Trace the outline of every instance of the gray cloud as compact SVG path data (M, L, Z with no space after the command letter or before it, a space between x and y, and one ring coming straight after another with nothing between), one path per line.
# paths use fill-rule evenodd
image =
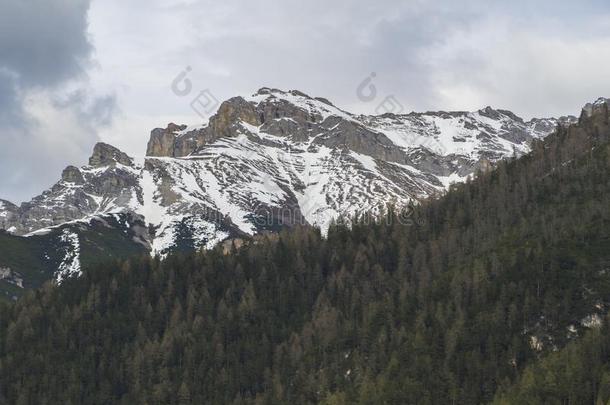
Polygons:
M18 100L17 89L15 75L6 70L0 69L0 123L12 121L16 120L19 113L20 107L17 102Z
M30 0L24 1L0 0L0 135L3 146L0 150L0 197L18 202L29 198L56 182L63 167L70 163L82 162L89 153L93 143L98 139L98 129L102 126L109 125L116 107L116 100L111 96L99 96L89 89L87 71L90 66L93 49L87 34L90 0Z
M88 127L93 131L96 128L108 126L111 124L117 109L117 100L115 94L99 96L93 94L85 88L80 88L61 97L57 97L51 101L55 108L64 110L69 109L75 113L81 125Z
M402 101L412 108L435 105L435 98L433 78L422 51L444 44L457 30L466 30L480 16L475 7L453 6L448 1L445 6L419 1L406 2L390 1L340 1L331 3L316 0L296 5L290 5L269 1L236 5L215 13L219 9L208 2L188 3L174 9L170 15L183 21L181 28L190 39L187 45L177 44L167 59L192 64L196 70L193 75L201 75L200 82L213 86L225 97L241 92L247 92L264 85L286 88L296 88L327 97L341 104L349 106L355 102L355 89L361 80L373 71L377 73L377 80L385 93L400 93ZM216 72L223 72L227 75L214 77ZM224 88L229 82L232 89Z
M89 0L28 0L22 1L0 0L0 63L1 67L15 73L19 86L52 86L83 73L83 68L89 57L92 49L86 34L87 24L87 12L89 8Z

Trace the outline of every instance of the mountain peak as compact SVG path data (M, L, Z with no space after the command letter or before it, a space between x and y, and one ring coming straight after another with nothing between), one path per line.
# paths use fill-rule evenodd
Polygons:
M296 90L285 91L275 88L263 87L250 97L235 96L221 103L216 113L210 117L208 125L191 130L184 126L170 124L165 129L157 128L152 131L147 148L147 156L155 157L183 157L197 152L200 148L221 138L234 138L242 134L242 124L254 126L272 135L281 136L289 135L302 140L308 139L313 130L312 125L321 123L329 117L337 117L352 120L352 115L336 107L325 98L313 98L303 92Z
M77 167L71 165L66 167L62 173L62 180L66 182L78 184L83 184L85 181L83 176L81 172Z
M610 99L601 97L595 101L591 103L587 103L582 110L582 114L587 117L590 117L595 114L602 112L607 112L608 106L610 103Z
M490 106L485 107L485 108L478 110L478 113L483 116L494 119L499 119L503 116L508 117L513 120L520 122L523 122L523 119L519 117L511 111L504 109L494 108Z
M336 108L332 102L325 98L321 97L313 97L299 90L294 89L286 91L275 88L263 87L253 94L249 100L255 102L263 100L269 97L273 97L278 99L282 99L293 103L298 100L310 100L314 102L317 101Z
M284 92L280 90L275 88L265 87L260 87L253 95L253 96L266 95L276 93L284 93Z
M302 97L311 99L312 97L298 90L290 90L286 91L275 88L263 87L256 91L253 96L270 95L282 96L283 95L290 95Z
M170 122L165 130L167 132L174 132L174 133L182 131L186 129L187 129L187 125L179 125L172 122Z
M99 141L94 147L92 155L89 160L89 166L98 167L106 166L118 163L127 166L133 166L133 159L117 148L111 145Z
M16 205L9 201L2 199L0 199L0 211L7 210L17 210L18 208Z

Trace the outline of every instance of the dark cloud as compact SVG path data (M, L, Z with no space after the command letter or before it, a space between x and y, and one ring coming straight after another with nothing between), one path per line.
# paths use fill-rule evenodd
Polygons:
M99 97L88 89L86 72L90 65L93 48L88 36L88 12L91 0L0 0L0 141L3 145L0 149L0 197L20 201L28 199L57 181L63 167L70 163L78 163L85 160L93 144L98 138L98 127L110 124L117 101L111 96Z
M83 68L91 53L92 47L87 37L87 12L89 8L89 0L0 0L0 67L14 73L19 86L52 86L83 73Z

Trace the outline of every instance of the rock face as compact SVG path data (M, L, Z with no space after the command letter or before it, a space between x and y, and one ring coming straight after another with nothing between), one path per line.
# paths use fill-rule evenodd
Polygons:
M175 142L180 132L186 129L186 126L180 126L170 123L166 129L157 128L152 131L147 147L147 156L175 156Z
M372 116L356 115L341 110L325 99L310 97L300 92L263 88L250 97L235 97L225 101L206 126L194 127L173 124L152 130L144 163L138 163L118 149L103 143L95 145L89 164L81 168L66 167L58 184L20 207L0 201L0 227L18 236L39 231L72 221L85 221L129 212L129 217L146 224L148 228L138 228L138 239L155 253L164 254L174 249L205 249L229 238L241 238L301 223L319 225L324 231L332 220L378 210L390 204L400 207L444 191L453 182L462 181L479 169L488 170L500 159L529 152L531 140L546 136L559 124L567 125L577 121L575 117L523 120L509 111L487 108L472 112L435 112ZM591 111L606 108L604 104L591 107Z
M73 166L67 166L62 173L62 181L65 181L66 183L83 184L85 181L83 176L81 172L77 167Z
M95 167L99 167L116 164L117 163L127 166L133 166L133 159L123 152L113 146L103 143L97 143L94 147L93 153L89 160L89 165Z
M305 143L312 139L314 143L331 148L341 148L368 155L381 160L402 164L410 164L413 160L412 152L417 149L416 158L424 162L425 170L433 170L440 175L447 175L455 169L445 164L435 164L435 157L457 156L472 163L472 159L492 162L514 152L518 154L526 152L532 139L543 137L554 130L558 123L570 124L577 121L575 117L536 119L525 122L510 111L494 109L490 107L474 112L442 112L414 113L401 115L387 114L379 116L355 116L339 109L325 99L312 98L298 91L285 92L275 89L263 88L250 98L235 97L222 103L217 114L210 119L209 125L190 130L183 126L170 125L165 129L155 129L151 134L147 152L147 156L184 157L195 153L221 138L235 138L243 132L244 126L256 127L256 131L297 143ZM457 170L463 173L467 170Z
M588 103L583 107L582 111L581 116L588 117L592 117L593 115L608 116L608 106L610 103L610 99L604 98L600 98L592 103Z
M15 231L14 225L18 217L19 213L19 207L5 200L0 200L0 228L11 232Z

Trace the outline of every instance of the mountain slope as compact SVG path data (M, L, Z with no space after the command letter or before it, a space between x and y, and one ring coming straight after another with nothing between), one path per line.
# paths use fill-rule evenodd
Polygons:
M572 343L565 348L548 356L537 363L530 365L522 374L517 383L499 392L493 403L500 405L519 404L570 403L587 404L606 404L610 399L610 332L607 317L603 324L589 332L581 339Z
M342 111L323 99L314 99L298 91L285 92L264 88L248 99L237 97L224 103L208 125L195 129L170 124L165 130L157 129L152 132L145 161L139 164L116 148L105 144L96 145L88 166L81 168L67 167L60 182L51 189L19 208L5 201L0 207L1 226L10 232L20 235L74 220L128 210L144 215L148 223L160 228L161 236L168 226L160 216L167 213L175 223L192 208L205 208L220 218L226 215L240 231L251 234L259 228L257 216L262 215L273 223L284 219L327 227L332 218L366 212L390 201L403 204L412 199L419 200L444 189L452 181L462 181L480 167L485 167L503 158L528 151L531 140L542 138L552 131L559 122L574 122L573 117L525 122L510 112L488 108L472 113L435 113L374 116L355 116ZM293 218L282 218L276 210L285 210Z
M413 223L405 224L391 213L375 223L365 218L349 226L331 225L325 238L316 228L297 227L228 253L219 248L196 254L170 255L165 259L142 257L86 270L81 278L70 278L58 286L50 285L10 305L0 305L0 400L11 403L64 403L355 404L409 403L426 404L476 404L492 402L498 388L517 380L524 369L595 328L610 307L610 123L606 102L581 115L579 124L560 128L556 134L534 143L530 155L499 164L495 170L451 188L443 198L425 201L412 212Z
M81 168L67 166L59 182L39 196L19 207L0 200L0 227L15 235L36 235L69 223L87 224L95 218L105 221L117 214L128 214L125 229L136 229L138 241L154 254L166 255L170 252L210 248L227 239L247 239L253 235L301 224L316 225L325 231L333 220L384 210L390 205L399 208L443 192L453 182L463 181L477 170L487 170L502 159L527 152L533 140L543 138L560 123L568 124L577 120L573 117L525 121L508 111L487 108L474 112L437 112L374 116L358 116L343 111L324 99L310 97L300 92L263 88L249 98L236 97L224 102L206 125L196 128L174 125L152 131L145 159L135 160L111 145L100 143L95 146L88 165ZM0 265L22 274L24 269L11 267L0 257ZM49 261L46 274L60 271Z
M148 253L149 247L142 235L146 229L142 221L128 213L121 213L100 217L92 217L88 220L64 224L28 237L21 237L0 231L0 298L17 299L28 289L39 288L45 281L52 280L60 282L68 277L80 274L83 268L114 259L124 259L136 255Z

